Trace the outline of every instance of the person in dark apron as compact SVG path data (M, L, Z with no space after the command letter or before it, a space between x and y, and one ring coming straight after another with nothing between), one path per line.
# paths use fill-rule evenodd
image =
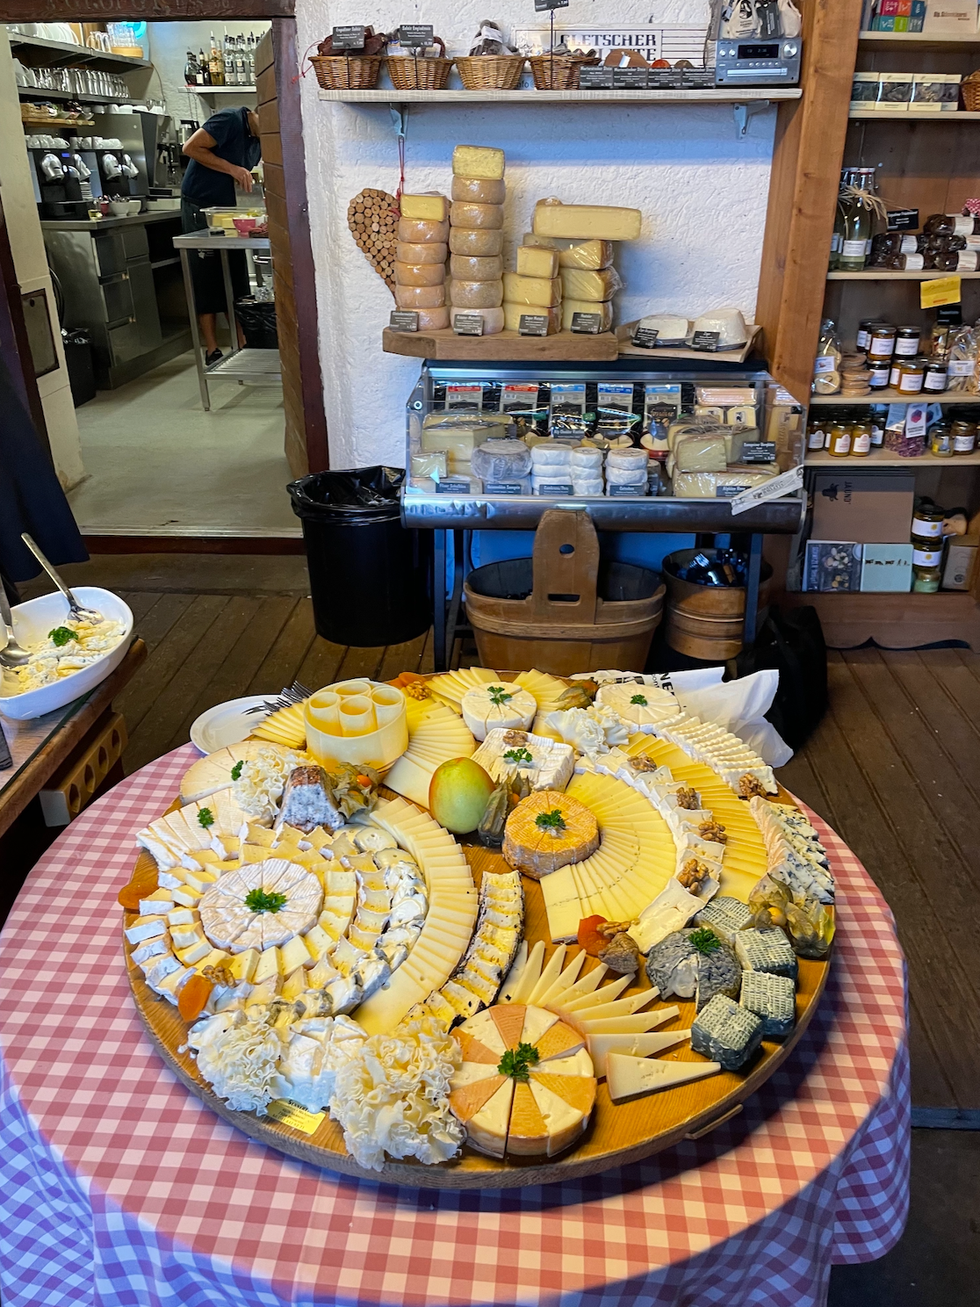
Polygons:
M258 116L253 110L239 106L214 113L183 145L183 154L189 158L181 189L182 230L186 234L207 227L207 219L202 210L209 207L236 207L236 185L247 193L253 189L251 171L261 159ZM194 299L194 304L205 345L205 362L209 367L223 356L216 339L216 315L227 310L220 254L216 251L189 251ZM250 294L245 252L230 254L228 261L235 300Z

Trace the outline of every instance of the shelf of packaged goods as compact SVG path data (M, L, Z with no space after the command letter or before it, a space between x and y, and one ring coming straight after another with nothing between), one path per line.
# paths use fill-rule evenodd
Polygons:
M900 468L914 470L923 467L975 466L980 464L980 452L949 457L938 457L928 452L918 457L904 458L885 452L874 451L866 456L835 458L825 451L807 451L804 462L806 467L862 468L872 470L876 468Z
M919 270L897 271L883 269L868 268L854 271L834 270L827 272L827 280L832 281L921 281L954 276L964 279L980 279L980 272L961 271L948 273L936 270Z
M186 85L182 88L189 94L195 94L202 97L207 97L212 95L235 94L254 94L257 88L253 85L194 86Z
M75 64L86 65L104 71L130 71L153 67L149 60L120 55L79 45L9 32L9 41L12 49L18 51L17 57L26 64L44 66L57 66Z
M926 110L910 109L906 111L899 111L849 110L849 119L865 121L900 122L909 120L935 122L952 122L980 119L980 112L958 111L934 112Z
M884 388L859 397L848 397L840 394L828 395L812 395L809 400L810 407L821 406L861 405L922 402L946 404L972 404L980 407L980 394L962 391L933 393L903 394L892 388Z
M866 48L881 47L911 46L923 51L934 50L947 50L951 47L980 45L980 30L968 33L944 33L868 31L859 32L859 43Z
M739 104L800 99L803 91L797 87L745 87L683 90L591 90L539 91L532 89L469 91L463 89L402 91L391 88L367 90L319 90L320 100L353 103L386 103L442 105L465 103L612 103L708 103Z

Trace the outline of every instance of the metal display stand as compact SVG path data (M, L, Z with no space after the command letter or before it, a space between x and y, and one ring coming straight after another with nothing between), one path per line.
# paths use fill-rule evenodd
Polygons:
M203 231L174 237L172 242L180 255L199 385L204 411L210 411L210 385L216 380L231 380L240 384L281 386L281 367L279 349L255 349L238 345L233 293L228 256L230 252L252 250L270 251L269 237L240 237L212 236ZM221 259L229 332L230 351L210 367L205 365L195 306L189 258L190 251L219 252Z

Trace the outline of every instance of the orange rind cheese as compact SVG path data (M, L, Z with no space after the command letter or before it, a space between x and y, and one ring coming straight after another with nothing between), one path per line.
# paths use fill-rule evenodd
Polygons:
M598 824L592 812L581 802L559 791L546 790L533 793L517 805L507 820L502 851L507 864L538 880L567 865L583 861L598 849L600 840Z

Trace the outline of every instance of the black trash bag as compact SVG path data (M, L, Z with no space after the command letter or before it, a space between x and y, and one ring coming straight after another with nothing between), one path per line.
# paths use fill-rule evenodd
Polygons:
M376 510L367 516L377 521L377 510L389 509L389 515L400 516L400 490L405 478L405 469L376 465L366 468L332 471L310 474L291 483L287 488L290 494L294 513L302 519L318 521L348 520L368 509Z
M739 678L760 670L776 668L779 673L779 687L766 718L794 751L802 747L822 719L828 705L827 650L818 614L813 606L784 610L772 608L760 628L754 645L742 651L736 661Z
M251 297L244 297L235 301L235 313L244 335L246 348L267 349L278 349L277 321L274 301L258 301Z

